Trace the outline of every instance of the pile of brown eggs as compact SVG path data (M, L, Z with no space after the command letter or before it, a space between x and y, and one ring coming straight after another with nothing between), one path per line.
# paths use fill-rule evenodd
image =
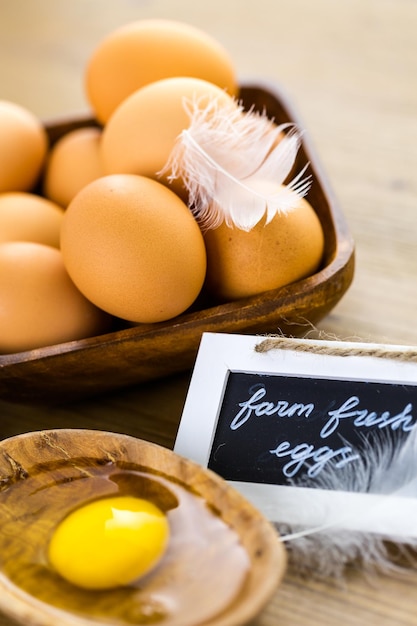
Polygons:
M189 122L183 100L196 97L201 103L213 97L226 104L239 96L239 89L234 66L227 51L207 34L187 24L161 20L142 20L117 29L99 44L85 67L85 91L97 124L69 132L51 147L42 123L29 111L14 103L0 101L0 353L18 352L101 334L110 328L115 318L134 324L163 322L185 312L208 284L219 301L230 300L273 289L313 273L320 264L324 245L322 228L313 208L303 198L298 209L245 233L224 225L205 234L188 206L186 192L181 183L160 175L179 135Z

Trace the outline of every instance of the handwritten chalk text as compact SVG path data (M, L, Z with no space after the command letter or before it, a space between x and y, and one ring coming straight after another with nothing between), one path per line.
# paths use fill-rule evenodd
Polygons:
M412 408L412 404L408 403L401 412L395 415L391 415L389 411L384 411L379 415L374 411L369 411L366 409L353 410L360 404L360 399L356 396L351 396L342 406L335 410L327 412L330 418L321 430L321 437L325 438L335 432L343 419L353 419L353 423L357 427L363 426L368 428L375 427L381 429L390 427L393 430L401 430L408 433L413 427L413 418L411 414Z
M339 449L334 450L327 446L324 446L316 449L312 444L304 443L299 444L292 448L290 442L284 440L274 449L269 452L280 458L290 457L290 460L283 466L283 474L289 478L293 478L305 465L307 468L307 476L314 477L318 475L328 463L333 463L336 469L339 469L351 462L359 459L359 455L355 454L350 446L344 446Z
M384 411L380 414L372 410L364 408L356 408L361 404L358 396L352 396L336 409L328 411L326 416L327 420L320 432L321 438L325 439L337 430L342 420L351 419L355 427L376 428L380 429L388 428L405 432L410 432L414 425L414 419L412 413L413 407L410 402L397 414L392 415L389 411ZM230 429L236 430L243 426L252 417L275 416L282 418L304 417L309 418L315 409L314 402L307 403L295 402L291 404L283 399L273 402L263 400L267 393L266 388L262 387L256 390L249 399L237 405L241 408L230 423Z
M385 410L379 412L362 407L359 396L352 395L337 407L327 411L316 409L314 402L295 402L291 403L282 399L273 402L266 400L267 390L263 386L256 389L248 399L238 403L239 410L233 418L230 424L230 429L235 431L243 426L252 418L274 417L287 420L296 418L300 419L320 418L321 422L317 431L317 436L321 442L335 433L344 422L349 421L356 428L373 428L407 432L411 431L415 424L412 413L413 407L411 403L406 404L402 410L398 413ZM287 478L293 478L303 469L309 477L316 477L326 465L330 464L337 470L360 458L356 452L344 438L343 446L336 448L304 442L294 444L287 440L282 441L269 450L269 454L281 459L284 463L282 471ZM275 439L274 432L270 435Z
M232 430L236 430L249 420L253 414L257 417L276 415L282 418L290 418L296 416L303 416L308 417L314 409L314 404L310 403L306 404L298 403L289 404L287 401L281 400L276 403L266 401L258 402L268 393L264 387L258 389L247 401L239 403L240 410L231 422L230 427Z

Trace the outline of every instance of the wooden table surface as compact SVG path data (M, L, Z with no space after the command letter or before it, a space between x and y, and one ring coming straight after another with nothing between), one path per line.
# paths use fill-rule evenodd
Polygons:
M117 26L137 18L156 17L174 18L195 24L215 36L230 50L241 78L264 78L279 82L293 102L311 138L347 220L356 243L356 270L354 283L333 312L309 335L416 346L417 264L417 2L413 0L261 0L248 4L235 0L200 3L189 0L70 0L0 0L0 98L17 101L45 119L87 110L83 87L83 66L99 40ZM358 625L398 626L417 623L417 573L404 580L379 577L367 582L357 573L348 576L342 589L331 581L300 580L290 569L273 599L252 626L337 626ZM0 438L35 429L70 426L99 428L125 432L172 447L188 385L189 373L122 391L103 398L47 408L0 401ZM1 626L12 623L0 617Z

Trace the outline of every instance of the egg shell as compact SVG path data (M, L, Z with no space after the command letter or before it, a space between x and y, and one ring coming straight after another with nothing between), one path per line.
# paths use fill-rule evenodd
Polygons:
M67 341L76 340L97 334L108 328L110 318L90 303L76 288L70 279L65 269L60 251L50 246L32 242L9 242L0 244L0 353L10 353L34 349Z
M65 208L76 194L87 184L100 177L103 173L101 165L99 148L101 135L101 129L94 127L86 127L71 131L59 139L50 150L45 168L43 184L43 192L45 196Z
M70 275L82 293L99 307L120 318L137 323L152 323L172 318L186 310L198 296L204 281L206 266L206 255L203 237L197 223L188 208L180 198L165 186L149 178L129 174L105 176L91 183L82 189L69 205L64 218L61 233L61 247L65 264Z
M101 147L102 164L106 174L131 173L154 178L166 183L166 177L157 176L165 165L179 135L189 124L189 118L184 105L184 99L198 99L202 107L212 98L217 98L220 103L233 103L232 98L218 87L206 81L193 78L176 77L161 80L146 86L134 93L121 104L108 122L103 132ZM176 192L180 193L179 188L173 187Z
M62 207L51 201L35 194L27 192L5 192L0 195L0 242L11 241L29 241L41 243L59 248L61 225L64 213Z
M29 191L33 189L39 178L46 156L48 148L48 140L46 132L40 121L31 111L15 103L0 99L0 192L11 191Z
M85 91L97 118L104 125L121 102L138 89L149 83L165 78L179 76L189 76L203 79L213 83L226 90L232 95L237 95L238 89L235 68L229 53L217 40L198 28L182 22L159 19L150 19L131 22L115 30L102 40L94 51L87 64L85 76Z
M218 228L207 230L204 235L207 253L207 275L206 288L217 298L223 301L234 300L279 288L306 277L314 273L320 265L324 248L324 234L318 217L311 205L306 199L300 198L296 207L285 213L278 213L267 225L265 217L247 232L236 227L228 227L224 221Z

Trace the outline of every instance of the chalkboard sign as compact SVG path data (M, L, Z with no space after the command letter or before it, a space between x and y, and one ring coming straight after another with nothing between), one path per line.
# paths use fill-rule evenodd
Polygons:
M209 333L205 333L202 338L183 412L174 450L213 470L240 490L274 522L325 524L322 512L333 506L351 507L363 494L325 492L319 479L330 467L335 474L348 466L355 467L361 456L368 454L375 442L384 440L387 454L395 452L413 431L417 417L417 361L390 357L390 353L408 349L346 342L339 356L336 343L292 339L286 342L285 348L260 352L255 349L262 341L262 337ZM417 505L403 498L404 518L417 515ZM315 479L320 488L314 489Z
M208 463L209 467L228 480L292 485L296 479L317 477L329 464L336 469L357 461L359 451L365 454L374 437L381 439L380 433L384 433L384 438L394 445L385 447L390 450L401 443L414 426L415 420L412 414L413 403L417 407L417 387L412 385L382 383L238 372L230 372L228 378Z

